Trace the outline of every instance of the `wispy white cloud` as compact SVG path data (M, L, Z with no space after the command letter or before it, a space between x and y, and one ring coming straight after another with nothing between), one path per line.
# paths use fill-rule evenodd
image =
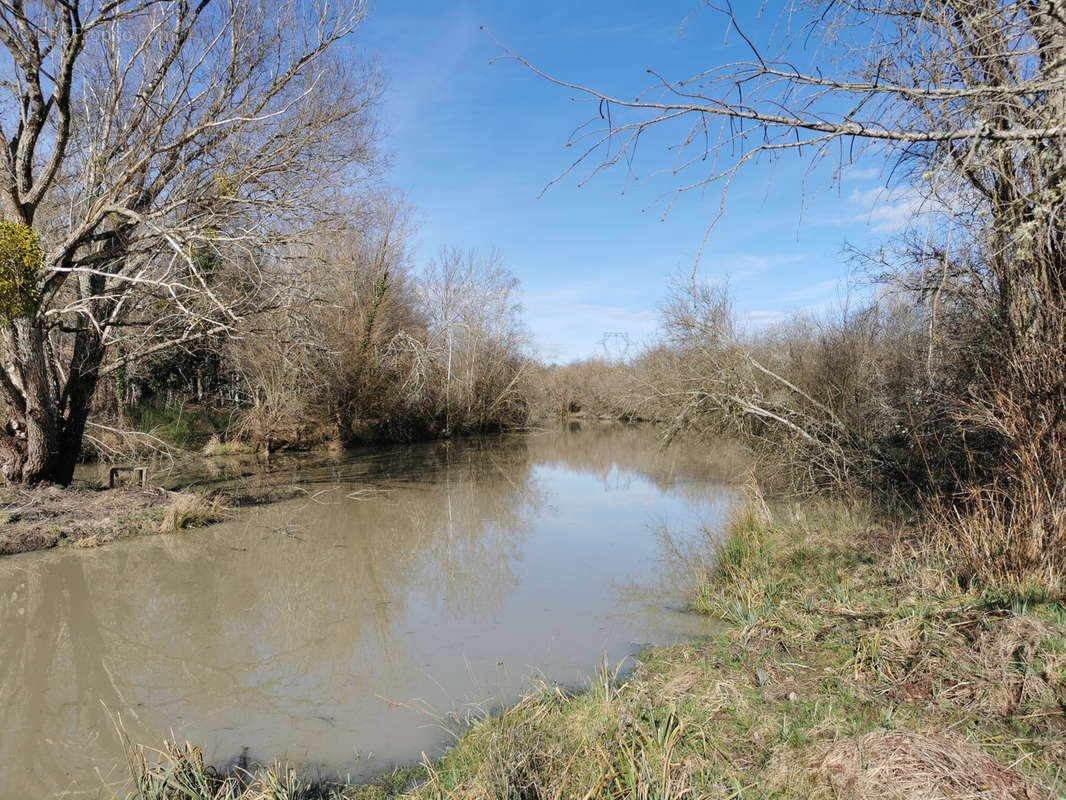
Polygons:
M704 256L704 266L700 271L703 276L711 280L724 279L733 285L759 279L769 273L800 263L808 261L811 256L807 253L793 253L753 253L713 254Z
M604 277L554 287L550 289L524 291L522 298L526 320L533 334L542 358L562 362L604 354L604 334L610 332L624 335L615 339L612 344L617 348L622 340L628 340L630 351L634 352L653 335L658 325L658 310L652 306L650 297L640 301L639 295L627 290L615 291Z
M867 182L881 177L883 173L882 168L874 167L847 167L842 169L841 174L843 181L848 182Z
M684 31L679 25L649 25L643 22L622 23L605 25L581 24L571 22L553 31L552 37L560 40L586 43L599 40L627 39L641 41L668 41L679 38Z
M426 124L427 112L448 110L454 102L459 73L468 67L470 53L482 40L477 19L469 9L455 8L435 19L432 26L419 23L416 19L394 19L390 25L380 24L383 43L394 48L397 55L391 59L388 77L388 91L385 96L388 127L401 140L413 130L420 131Z
M742 256L739 261L742 266L738 269L730 272L730 277L737 281L745 281L806 261L809 256L805 253L779 253L768 255L752 255Z
M762 327L784 321L790 315L782 311L754 310L756 311L750 311L742 315L743 320L755 327Z
M786 292L774 299L780 305L780 309L757 309L741 313L741 319L752 327L757 329L783 322L797 314L808 314L817 315L844 307L847 303L850 297L854 297L854 290L842 278L828 278L798 289Z
M849 202L863 210L849 221L865 223L878 233L894 233L903 230L922 212L924 200L915 190L909 187L893 188L875 187L864 190L853 190L849 196Z
M821 303L840 296L845 287L840 278L829 278L801 288L788 292L781 296L781 302L791 307L805 307L812 303Z

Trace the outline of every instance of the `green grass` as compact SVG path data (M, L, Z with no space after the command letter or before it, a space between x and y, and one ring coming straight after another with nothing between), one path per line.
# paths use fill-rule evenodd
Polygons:
M180 404L176 405L161 405L153 403L143 403L127 411L129 424L136 430L154 435L169 443L185 449L200 449L214 437L216 441L225 434L230 422L229 416L205 407Z
M1066 762L1066 632L1063 607L1036 593L1010 607L959 587L947 563L904 526L861 505L809 504L772 514L758 501L736 515L717 550L717 562L700 580L694 606L733 623L727 631L702 641L648 650L630 675L600 673L578 694L542 682L511 709L472 725L441 759L397 780L360 787L332 787L333 796L378 799L403 790L411 798L695 798L1052 797L1066 790L1061 770ZM242 799L266 797L248 788Z
M731 630L706 641L649 650L634 673L622 681L602 677L585 693L572 697L544 686L510 711L471 729L429 772L431 779L414 793L419 797L838 797L1047 796L1066 787L1057 771L1065 761L1066 656L1060 606L1034 601L1014 615L959 587L944 564L910 533L863 506L805 505L770 518L764 508L749 506L733 519L714 568L699 583L695 607L732 622Z

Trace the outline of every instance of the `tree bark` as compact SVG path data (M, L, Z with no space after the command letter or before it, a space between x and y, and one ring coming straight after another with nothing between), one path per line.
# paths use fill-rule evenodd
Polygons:
M29 483L53 480L57 475L60 453L60 421L57 412L56 398L51 390L50 371L46 358L44 343L45 334L37 318L26 316L10 322L8 334L15 354L16 374L22 390L24 409L20 422L25 432L25 439L15 438L24 445L20 481Z
M12 417L0 431L0 467L6 480L21 483L51 482L68 485L73 477L105 349L100 332L90 325L78 332L75 339L68 378L62 391L54 379L55 374L46 343L47 334L37 317L23 317L8 323L2 332L4 348L10 355L11 370L0 383Z
M67 485L72 479L75 467L80 453L86 424L91 408L91 403L99 378L99 370L106 349L96 328L89 328L80 331L76 339L66 391L66 415L60 438L60 455L54 476L50 480Z

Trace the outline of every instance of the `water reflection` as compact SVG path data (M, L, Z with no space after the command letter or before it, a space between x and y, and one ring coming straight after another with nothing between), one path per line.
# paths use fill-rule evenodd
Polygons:
M282 757L354 774L440 748L444 732L419 710L443 713L469 702L507 702L518 691L521 678L535 670L569 683L593 667L602 651L616 659L643 642L670 639L700 629L701 621L662 609L670 598L631 590L659 564L653 527L668 516L680 529L721 513L726 496L700 452L659 451L652 434L635 428L585 427L520 437L402 448L278 467L254 479L305 486L303 498L253 510L234 521L195 533L127 542L94 551L65 551L10 557L0 564L0 799L99 789L95 768L106 774L115 768L117 744L107 711L121 712L132 739L153 743L170 731L204 744L211 757L225 761L248 747L254 758ZM624 596L613 587L619 578L631 584Z

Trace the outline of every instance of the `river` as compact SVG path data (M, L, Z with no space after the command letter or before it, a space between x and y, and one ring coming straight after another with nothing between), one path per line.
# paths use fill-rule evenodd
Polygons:
M118 716L131 741L156 744L171 736L200 743L213 762L284 759L323 774L358 777L440 752L462 721L512 701L536 678L579 687L603 659L615 665L643 648L711 632L711 622L684 611L690 587L674 549L688 547L703 526L720 527L732 494L707 450L681 446L662 451L651 428L586 424L530 434L349 452L333 458L288 459L240 479L301 486L300 498L242 511L220 525L185 533L126 540L95 550L58 550L0 558L0 799L53 796L96 797L106 781L118 788L125 775L114 719ZM221 466L212 483L232 481Z

